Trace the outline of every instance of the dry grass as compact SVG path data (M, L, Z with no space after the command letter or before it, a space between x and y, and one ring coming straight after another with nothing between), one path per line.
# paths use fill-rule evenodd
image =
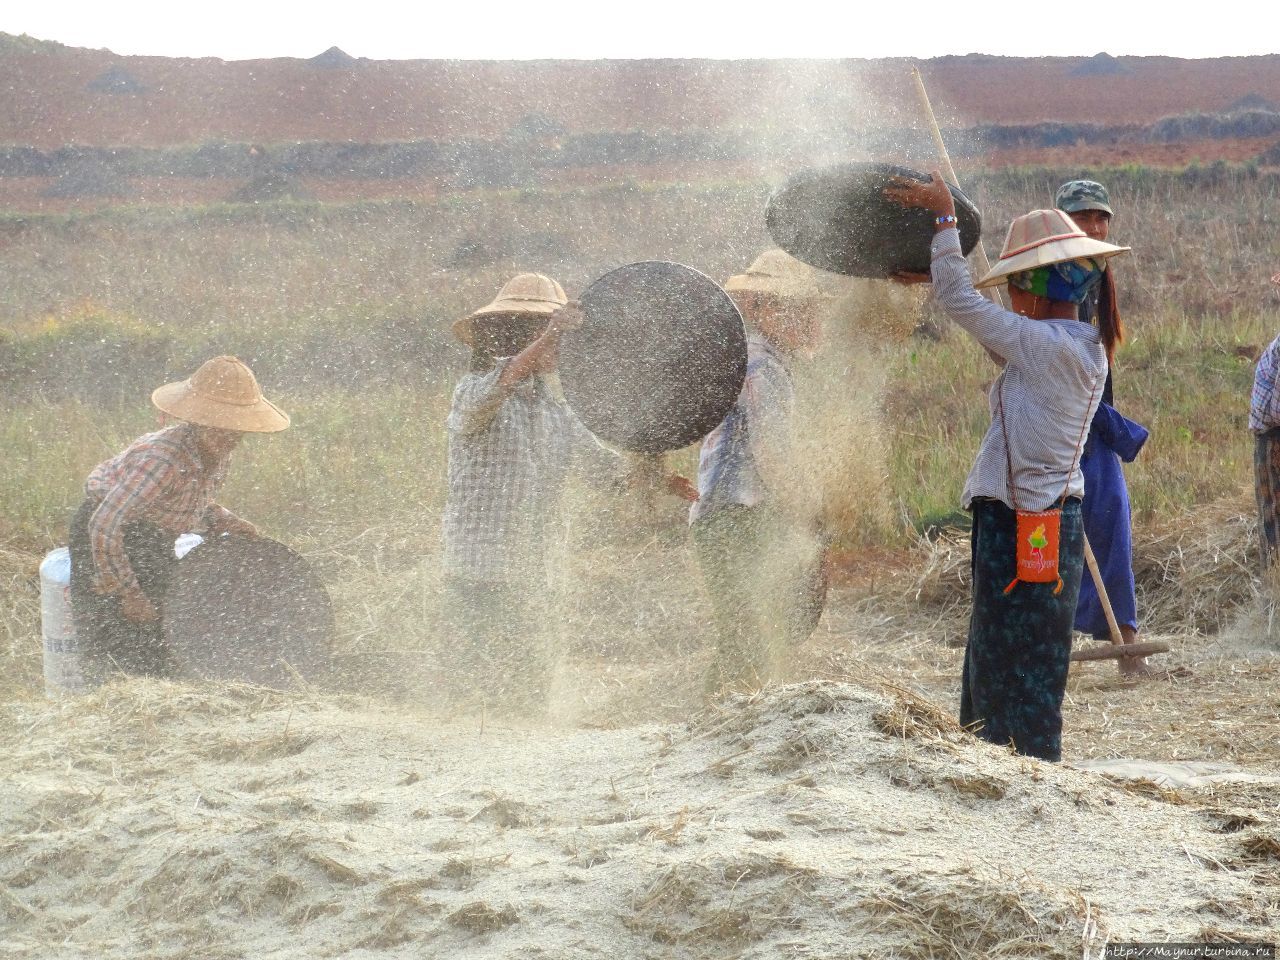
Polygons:
M903 739L928 740L955 743L969 736L953 715L939 707L936 703L910 690L885 684L885 690L892 698L890 704L873 715L873 722L879 731L889 736Z
M1068 690L1068 701L1065 708L1067 729L1076 756L1089 759L1135 757L1157 760L1194 760L1229 763L1266 771L1277 759L1274 731L1275 705L1280 694L1280 659L1270 655L1241 656L1238 652L1176 644L1173 653L1158 658L1162 666L1186 664L1193 675L1132 685L1119 682L1112 667L1078 668ZM1258 791L1245 784L1221 784L1212 793L1223 798Z
M38 566L39 558L33 554L5 550L0 553L0 663L0 697L9 699L40 688L42 684L41 665L42 648L39 623L40 609Z
M1280 835L1270 831L1257 830L1242 838L1240 846L1242 859L1268 865L1273 868L1280 866Z
M949 531L941 534L934 539L922 538L915 543L914 554L915 563L911 567L906 590L897 597L897 609L917 607L935 612L938 617L962 614L967 617L971 588L970 548L968 538Z
M446 921L456 927L474 935L483 935L492 933L519 922L519 917L514 907L508 905L499 909L481 901L477 901L463 906L447 916Z
M630 914L623 918L624 927L663 945L693 947L706 956L731 955L780 931L797 928L802 922L798 901L805 898L817 872L794 864L785 857L754 857L746 860L710 865L680 863L667 869L633 894Z
M1156 521L1140 529L1135 536L1134 571L1143 628L1151 633L1216 633L1232 621L1242 608L1255 603L1258 597L1258 549L1257 514L1252 499L1241 493L1197 508L1185 515Z
M1242 611L1256 604L1259 596L1256 508L1244 494L1237 494L1137 528L1134 532L1134 568L1142 632L1177 635L1218 633L1237 619ZM944 532L935 538L919 538L912 549L912 562L896 576L896 585L877 598L885 610L900 613L923 610L938 617L967 616L971 585L968 537L952 532Z
M1035 960L1077 960L1083 946L1096 934L1097 918L1089 913L1085 904L1061 900L1043 890L971 875L951 878L945 885L934 885L924 880L900 877L888 890L861 905L874 917L877 930L900 940L898 956L915 960L970 960L975 957Z
M619 956L679 954L717 960L752 953L783 954L795 943L912 958L1080 956L1114 908L1133 924L1129 889L1106 899L1106 914L1074 890L1115 891L1101 877L1139 823L1149 826L1142 870L1170 869L1159 881L1206 903L1201 870L1210 870L1220 911L1248 896L1247 878L1270 883L1278 850L1262 797L1218 816L1215 798L1197 792L1194 807L1124 796L1075 771L1017 758L962 734L944 710L903 686L812 682L731 697L710 706L687 725L648 726L625 732L477 730L353 701L346 711L323 699L236 688L193 689L142 681L116 687L57 710L8 706L28 727L5 734L14 772L37 789L10 798L0 854L11 896L0 909L27 936L70 936L86 863L118 874L111 908L174 950L203 931L236 929L246 943L329 944L316 957L409 944L443 953L473 940L495 950L536 942L572 954L562 937L612 936ZM1088 830L1092 854L1069 865L1023 845L1029 816L1053 820L1056 842ZM51 889L64 892L63 931L38 915ZM82 931L75 942L98 944L101 955L128 956L128 944L100 943ZM308 742L305 752L275 751L298 738ZM1145 925L1181 915L1179 902ZM1249 909L1269 923L1261 900Z

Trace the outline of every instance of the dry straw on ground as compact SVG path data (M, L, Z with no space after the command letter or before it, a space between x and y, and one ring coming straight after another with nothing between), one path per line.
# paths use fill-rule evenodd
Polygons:
M1134 571L1143 633L1158 634L1218 633L1259 600L1256 510L1241 496L1233 496L1134 531ZM922 539L917 546L917 560L903 576L898 601L905 607L920 605L941 614L966 613L971 587L968 537L945 531L935 539Z
M904 688L879 692L844 683L812 682L726 699L683 723L603 730L479 726L359 701L132 681L69 704L6 703L0 732L11 789L0 793L0 874L10 956L46 956L51 941L67 957L280 956L522 956L526 955L714 958L804 955L932 958L1077 956L1109 939L1189 938L1208 926L1237 936L1247 915L1256 934L1280 933L1273 815L1258 807L1217 812L1213 792L1194 792L1185 804L1135 794L1094 775L1019 758L967 737L926 697Z
M1028 960L1077 960L1088 946L1099 949L1103 940L1095 922L1091 928L1087 904L1081 897L1066 896L1007 878L995 879L961 873L940 884L930 878L907 876L893 877L885 890L866 904L879 930L896 933L909 941L900 955L908 960L968 960L972 958L1024 958Z

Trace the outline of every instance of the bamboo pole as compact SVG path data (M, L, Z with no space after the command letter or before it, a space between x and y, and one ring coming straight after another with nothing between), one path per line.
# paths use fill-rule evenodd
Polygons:
M946 147L921 74L918 68L913 66L912 70L916 85L918 95L934 141L943 175L949 183L959 188L959 184ZM990 271L991 265L983 244L979 241L975 249L982 275ZM1003 289L998 286L987 290L993 301L1008 309L1008 304L1005 300Z
M959 184L928 96L920 70L914 66L912 70L921 104L929 124L943 173L949 182L959 188ZM1124 645L1124 639L1117 622L1101 573L1087 537L1083 537L1085 559L1097 591L1108 624L1111 644ZM990 263L983 246L980 241L975 247L983 275L990 271ZM1001 289L997 286L994 290L996 301L1002 306L1008 308Z

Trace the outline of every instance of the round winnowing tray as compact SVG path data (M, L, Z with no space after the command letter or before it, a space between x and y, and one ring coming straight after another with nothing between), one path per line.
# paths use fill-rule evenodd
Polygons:
M904 207L883 195L895 176L927 182L929 177L907 168L879 163L849 163L799 172L771 196L766 211L767 230L783 250L809 265L845 275L883 279L897 272L928 273L931 261L930 244L935 232L935 213L926 209ZM982 215L967 197L955 186L947 185L954 199L962 249L966 256L980 240Z
M178 562L164 603L164 630L179 676L190 679L236 681L285 688L327 673L334 623L329 594L304 559L286 546L266 538L222 537L206 541Z
M622 449L645 453L658 453L678 449L702 439L725 418L740 392L746 373L746 340L741 315L729 295L707 276L682 264L648 260L617 268L592 283L579 299L585 316L582 325L563 336L559 365L560 379L569 405L593 434Z

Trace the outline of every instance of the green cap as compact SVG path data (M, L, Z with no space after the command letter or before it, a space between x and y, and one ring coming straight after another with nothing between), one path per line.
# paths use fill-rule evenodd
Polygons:
M1098 182L1086 180L1074 180L1061 185L1055 196L1055 207L1069 214L1085 210L1099 210L1113 215L1107 189Z

